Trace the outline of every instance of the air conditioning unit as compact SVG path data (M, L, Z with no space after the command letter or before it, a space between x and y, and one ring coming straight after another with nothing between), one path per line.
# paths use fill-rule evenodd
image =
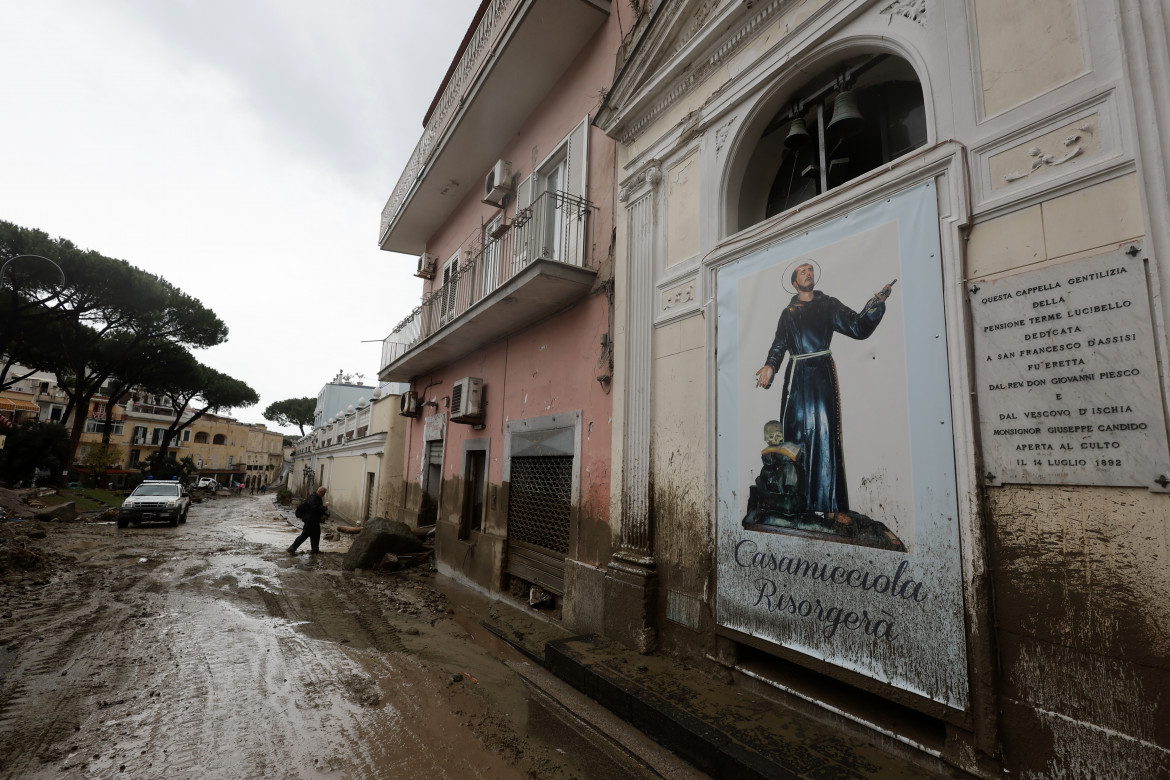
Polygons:
M415 275L416 277L428 280L434 279L437 267L437 257L424 253L418 258L418 266Z
M483 383L481 378L467 377L460 380L454 384L451 395L451 422L475 424L483 421L483 408L482 399Z
M515 192L510 161L498 160L485 180L485 195L482 202L486 204L502 208L508 196Z
M418 394L414 391L405 391L400 397L400 415L405 417L416 418L420 416L420 411L418 401Z

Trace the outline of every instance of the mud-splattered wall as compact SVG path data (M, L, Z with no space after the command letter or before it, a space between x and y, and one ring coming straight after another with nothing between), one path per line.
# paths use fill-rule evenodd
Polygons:
M1165 777L1170 763L1170 667L1170 569L1167 565L1169 498L1140 489L1029 487L1012 486L990 491L993 572L1001 669L1002 734L1008 766L1027 767L1020 777Z
M654 341L654 384L652 396L652 412L656 423L652 435L652 503L656 520L654 553L660 578L659 613L667 619L658 622L663 649L696 641L695 630L711 628L710 597L712 543L705 498L706 472L704 440L706 424L705 379L701 367L705 365L705 318L700 314L656 329Z

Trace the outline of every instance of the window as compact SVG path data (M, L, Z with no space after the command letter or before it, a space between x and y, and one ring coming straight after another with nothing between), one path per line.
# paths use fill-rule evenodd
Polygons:
M227 458L227 465L230 466L234 465L234 455L228 455Z
M105 420L87 419L84 429L86 433L104 433ZM118 421L113 423L111 430L111 435L120 436L123 434L123 430L124 422Z
M205 444L209 443L209 436L207 432L201 431L195 433L194 438L194 443L199 444Z
M517 190L517 209L512 240L514 245L515 263L521 267L536 259L547 259L578 266L583 264L585 255L585 234L589 207L586 199L587 189L586 177L589 121L587 116L562 141L545 160L538 165L532 175L520 183Z
M456 313L456 296L458 284L458 267L460 255L458 250L448 261L443 268L440 307L440 325L444 324L452 320Z
M557 157L545 164L537 174L538 192L541 196L537 207L540 211L539 219L542 225L541 236L543 247L539 256L546 259L561 261L565 254L563 243L564 233L560 193L567 188L567 156L563 149Z
M217 434L214 436L213 443L215 445L225 445L227 440L225 434Z
M185 442L190 442L191 438L191 433L190 429L185 429L183 432L183 436L182 440Z
M141 455L140 450L136 449L131 449L129 455L129 464L131 467L135 467L139 464Z
M496 215L484 228L483 245L480 298L484 297L495 289L499 281L500 276L501 242L492 236L502 228L503 213Z
M750 155L737 163L742 177L737 208L739 229L782 213L925 145L928 139L923 93L917 76L908 62L891 55L870 54L837 63L792 92L775 99L776 106L760 120L759 136Z

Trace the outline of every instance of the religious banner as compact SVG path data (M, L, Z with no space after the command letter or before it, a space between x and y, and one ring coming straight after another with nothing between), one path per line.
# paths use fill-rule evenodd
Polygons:
M727 264L717 272L718 341L717 364L718 623L722 626L838 666L957 709L968 707L968 687L950 387L935 186L930 181Z

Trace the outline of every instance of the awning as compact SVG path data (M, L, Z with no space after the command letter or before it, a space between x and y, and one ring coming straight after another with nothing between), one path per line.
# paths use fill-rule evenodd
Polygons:
M36 404L32 402L19 399L0 397L0 411L23 411L40 412L40 407Z

